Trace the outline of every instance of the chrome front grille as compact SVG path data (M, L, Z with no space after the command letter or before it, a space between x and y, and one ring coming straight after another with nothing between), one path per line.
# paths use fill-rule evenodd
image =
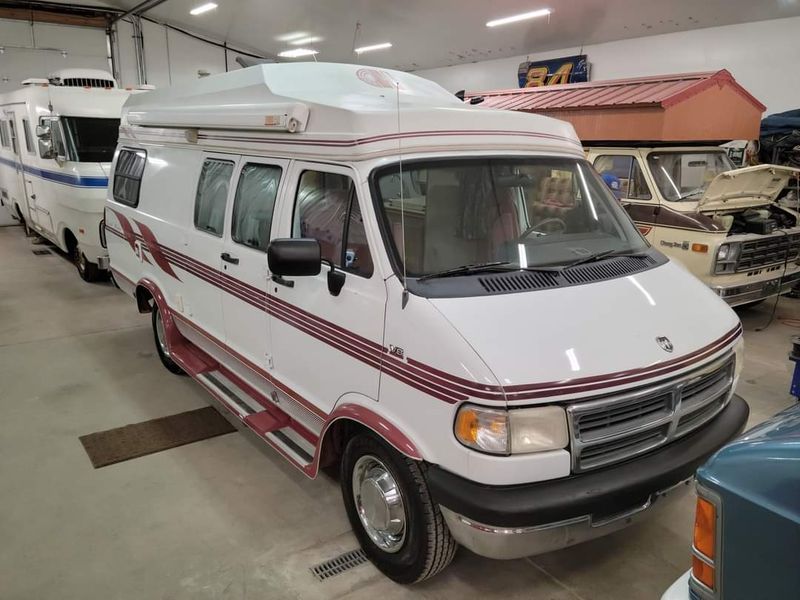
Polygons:
M735 271L740 272L764 266L782 263L787 260L791 262L797 259L800 254L800 234L787 235L783 233L779 233L754 240L743 242L740 256Z
M719 413L729 400L734 375L735 357L731 354L676 379L623 394L576 403L567 407L571 437L573 472L581 472L619 462L651 450L667 443L700 427Z

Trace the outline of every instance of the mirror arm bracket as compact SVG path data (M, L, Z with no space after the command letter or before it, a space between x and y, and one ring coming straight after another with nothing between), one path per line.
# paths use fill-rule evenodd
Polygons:
M332 261L323 258L321 262L329 266L330 270L327 275L327 282L329 291L331 295L335 296L339 295L346 279L346 274L341 270L336 268L336 267Z
M284 279L282 276L273 274L271 277L272 281L279 284L290 288L294 288L295 282L293 281Z

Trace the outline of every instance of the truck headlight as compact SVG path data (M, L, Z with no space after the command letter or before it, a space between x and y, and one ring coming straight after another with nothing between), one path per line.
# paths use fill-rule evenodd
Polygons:
M720 245L717 251L715 265L715 274L723 274L735 272L736 267L741 251L741 243L725 243Z
M548 406L507 410L486 408L473 405L463 405L459 410L456 418L454 431L457 439L466 446L484 452L507 455L537 452L565 448L569 442L565 410L557 406Z

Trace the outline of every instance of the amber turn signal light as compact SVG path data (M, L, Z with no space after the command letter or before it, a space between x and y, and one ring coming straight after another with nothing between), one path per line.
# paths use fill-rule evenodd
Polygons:
M693 243L691 246L691 250L695 252L702 253L707 253L710 247L706 244Z
M701 497L697 498L693 541L695 549L711 560L715 558L716 507L709 501Z
M714 567L709 565L696 556L692 556L692 574L695 579L713 591L714 587L715 572Z

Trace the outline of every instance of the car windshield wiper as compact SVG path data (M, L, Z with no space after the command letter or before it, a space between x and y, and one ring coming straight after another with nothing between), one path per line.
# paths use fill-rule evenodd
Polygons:
M706 188L702 187L701 187L686 193L680 196L679 195L678 201L682 200L687 199L698 194L700 194L704 193Z
M422 281L430 279L472 274L481 272L503 270L508 270L502 267L512 266L514 264L509 261L497 261L493 262L481 263L464 265L457 267L437 272L427 274L417 278L417 281Z
M522 270L550 272L560 272L580 265L599 261L611 257L638 256L642 253L629 252L614 250L609 250L584 256L572 262L561 265L543 266L539 267L535 266L526 267Z

